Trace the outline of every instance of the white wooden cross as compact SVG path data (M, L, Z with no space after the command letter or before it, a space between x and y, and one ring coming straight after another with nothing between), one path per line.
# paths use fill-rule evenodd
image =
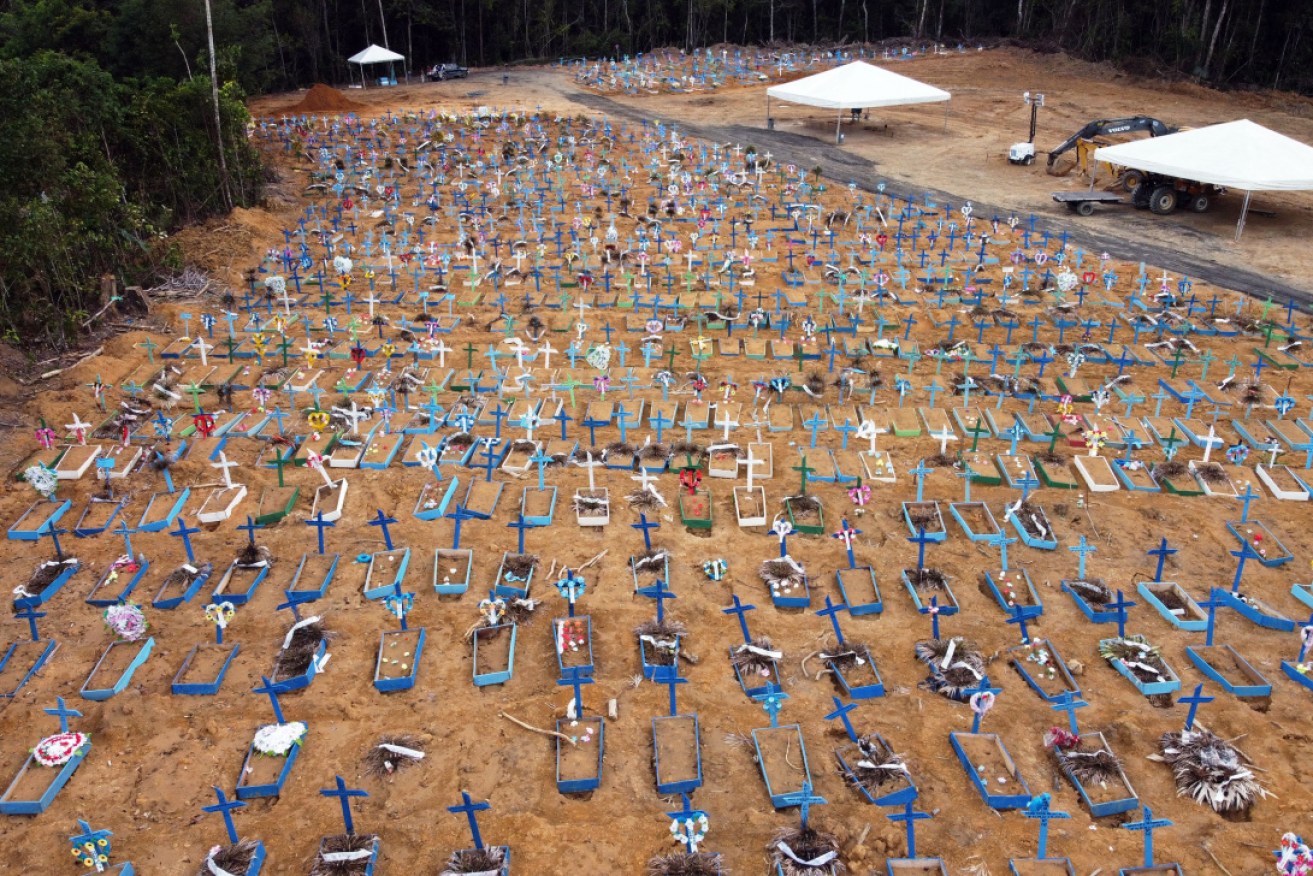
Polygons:
M360 409L353 398L350 410L343 408L335 408L338 412L351 421L351 429L353 435L357 435L359 421L367 416L366 412Z
M544 368L550 369L550 356L558 351L550 344L550 340L549 340L538 348L538 352L544 355Z
M1203 456L1203 464L1208 464L1215 437L1215 430L1214 426L1210 424L1206 443Z
M208 366L207 354L210 350L214 349L214 345L208 344L204 338L197 338L195 345L200 354L201 362L203 366Z
M447 353L452 351L452 349L446 345L444 340L439 339L438 343L433 347L433 352L438 355L440 367L445 367L445 357Z
M210 463L212 467L220 470L226 488L230 489L235 486L231 478L230 468L238 466L237 462L227 459L226 454L221 451L219 455L219 462Z
M80 416L75 413L72 424L65 424L65 428L70 430L77 440L79 445L86 446L86 430L92 424L80 421Z
M526 347L523 340L517 337L511 337L503 339L503 343L509 345L513 349L517 364L522 370L524 366L524 356L526 352Z
M596 491L594 469L598 466L602 464L600 460L594 460L591 451L586 451L587 462L577 463L575 464L586 468L588 475L590 493Z
M765 460L755 458L753 454L753 448L750 443L746 458L742 463L746 470L747 489L750 493L753 489L754 484L753 482L755 470L757 466L763 464Z
M314 470L318 472L325 482L325 485L331 489L335 484L327 472L324 457L320 454L312 452L307 457L307 464Z
M521 419L521 424L526 431L527 440L532 443L534 431L542 422L537 413L533 411L528 411Z
M869 450L868 454L874 456L876 452L876 447L878 431L873 420L866 419L861 422L856 433L858 438L862 438L869 439Z

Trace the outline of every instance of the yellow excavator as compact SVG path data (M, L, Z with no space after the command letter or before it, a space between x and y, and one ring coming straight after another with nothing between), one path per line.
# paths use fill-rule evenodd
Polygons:
M1135 132L1146 132L1153 137L1174 133L1180 130L1155 118L1139 116L1114 119L1103 119L1091 121L1054 149L1049 152L1046 170L1050 176L1065 176L1076 168L1084 175L1089 175L1094 164L1093 153L1098 147L1109 144L1097 142L1096 138ZM1100 161L1097 175L1105 179L1120 179L1125 191L1134 191L1143 181L1143 175L1138 171L1115 167ZM1058 164L1059 157L1073 149L1077 151L1075 163L1065 167Z

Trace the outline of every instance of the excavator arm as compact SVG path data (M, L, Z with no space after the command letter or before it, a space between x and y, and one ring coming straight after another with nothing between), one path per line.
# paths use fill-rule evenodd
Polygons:
M1049 152L1048 167L1052 168L1058 157L1075 146L1079 141L1091 139L1095 137L1122 133L1146 131L1153 137L1174 133L1177 129L1166 124L1155 118L1138 116L1125 118L1096 120L1090 122L1054 149Z

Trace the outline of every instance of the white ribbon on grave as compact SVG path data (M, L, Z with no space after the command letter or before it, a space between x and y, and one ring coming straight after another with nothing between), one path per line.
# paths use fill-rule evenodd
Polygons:
M967 663L962 661L958 661L945 668L959 668L964 669L972 674L976 678L977 682L983 678L983 674Z
M655 648L660 649L673 649L678 646L679 642L678 638L667 640L659 640L651 635L641 635L640 641L646 642Z
M958 640L955 638L951 638L943 660L941 662L941 669L948 669L954 655L957 645Z
M361 850L321 853L320 859L326 863L334 863L368 859L374 854L373 849L359 849Z
M751 653L772 660L777 660L781 659L783 655L783 651L772 650L761 648L757 646L746 643L735 648L735 653Z
M1145 663L1138 661L1123 661L1123 665L1129 668L1139 668L1151 673L1157 677L1162 678L1164 674L1154 667Z
M216 864L212 858L221 850L221 846L214 846L211 850L204 862L207 869L212 876L237 876Z
M824 866L837 858L838 853L834 851L827 852L815 858L808 860L802 859L791 849L787 843L781 841L777 843L777 848L789 858L804 867L817 868Z
M325 652L322 657L315 656L312 660L316 674L321 673L327 665L331 657L331 652Z
M873 770L882 770L897 771L905 773L909 772L905 764L899 763L877 764L867 760L858 760L855 765L861 768Z
M296 622L289 630L286 635L281 648L285 650L290 646L293 636L298 630L302 628L318 622L323 618L320 616L313 616Z
M378 747L393 754L418 760L422 760L426 756L425 752L402 746L386 743L382 743Z

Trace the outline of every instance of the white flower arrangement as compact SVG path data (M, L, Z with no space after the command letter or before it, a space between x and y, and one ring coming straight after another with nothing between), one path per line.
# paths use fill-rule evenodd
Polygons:
M24 480L39 494L47 500L54 495L58 482L54 471L40 464L34 464L26 469L23 474Z
M302 743L308 728L304 722L289 722L287 723L266 725L257 730L252 744L258 754L274 757L286 757L293 746Z

